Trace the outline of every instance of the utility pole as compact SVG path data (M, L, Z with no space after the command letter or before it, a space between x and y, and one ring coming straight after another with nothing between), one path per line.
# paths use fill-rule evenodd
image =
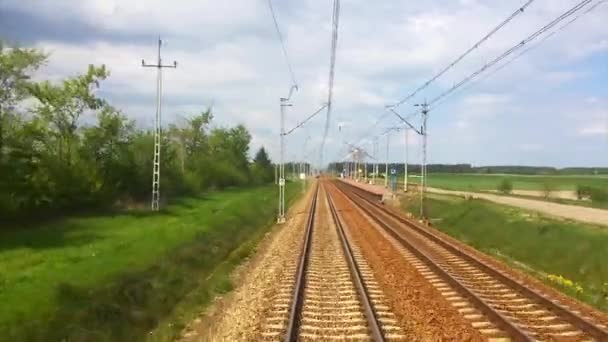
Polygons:
M277 223L281 224L285 222L285 176L284 153L285 120L285 107L289 107L293 105L289 103L289 101L294 90L298 89L297 85L293 85L290 89L289 94L287 98L280 98L280 157L279 176L278 180L279 190L279 199L278 208Z
M408 149L409 143L408 138L409 134L409 130L410 129L406 128L404 129L405 133L405 152L404 173L404 192L408 192Z
M291 106L291 104L288 104L286 98L280 98L280 116L281 114L280 123L280 153L279 176L278 180L279 190L279 197L278 214L277 223L281 224L285 222L285 201L284 197L285 189L285 176L284 153L284 129L285 131L284 122L284 117L285 107Z
M372 182L374 186L376 183L377 170L378 150L378 141L377 136L373 141L373 150L374 160L372 168Z
M153 172L152 190L151 209L154 211L158 211L160 206L160 162L161 128L161 117L162 95L162 68L177 68L177 63L175 60L172 65L162 65L161 52L162 41L159 36L158 41L158 49L157 64L146 64L142 58L142 67L152 67L157 68L157 86L156 103L157 107L156 111L154 133L154 149Z
M388 188L388 173L389 155L389 148L390 136L390 132L387 132L387 136L386 134L387 140L386 151L386 155L385 180L385 188Z
M422 218L426 218L426 213L424 205L425 203L425 197L427 182L427 135L428 137L427 128L427 122L429 109L428 108L428 103L426 101L422 104L418 104L414 105L422 107L422 120L421 135L423 139L422 150L421 181L421 194L420 198L421 202L420 211L420 215Z

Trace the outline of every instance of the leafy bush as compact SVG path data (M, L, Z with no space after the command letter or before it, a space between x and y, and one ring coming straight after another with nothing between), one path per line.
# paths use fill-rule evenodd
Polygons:
M578 200L586 199L590 199L591 201L601 203L608 202L608 190L600 188L588 186L578 185L576 192Z
M497 187L498 192L499 192L503 194L510 194L512 191L513 187L512 183L509 179L505 178L501 180Z
M576 190L577 198L580 200L586 199L590 198L591 192L591 187L583 185L578 185Z

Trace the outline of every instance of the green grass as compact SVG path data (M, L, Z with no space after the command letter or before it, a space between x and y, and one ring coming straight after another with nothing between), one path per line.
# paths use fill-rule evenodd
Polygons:
M566 293L576 297L604 311L608 311L608 265L606 261L606 246L608 246L608 230L601 227L546 218L534 213L499 205L481 200L467 200L458 197L431 195L428 200L428 215L437 228L454 237L480 250L503 259L529 272ZM419 202L413 198L402 202L405 209L415 213L419 212ZM572 281L572 285L562 285L549 281L548 275L560 275ZM580 285L582 291L576 291L576 284Z
M0 233L0 329L0 340L140 340L161 321L170 319L175 306L196 290L205 292L207 300L198 299L201 304L212 297L212 293L228 289L224 274L241 259L243 254L231 254L266 229L274 219L276 208L276 186L261 187L209 193L203 197L183 199L157 214L141 213L129 213L112 216L69 218L37 227L4 229ZM286 197L290 200L299 194L300 187L288 185ZM210 277L219 265L227 269Z
M608 177L604 175L592 176L583 175L579 176L560 175L556 176L544 175L540 176L534 175L519 175L487 174L459 174L437 173L429 173L428 178L428 186L451 190L468 191L479 191L496 190L500 181L505 178L511 180L514 190L543 190L547 183L552 190L566 190L575 191L578 184L599 188L608 189ZM410 177L410 182L417 183L420 179L417 177ZM402 177L397 179L402 181Z

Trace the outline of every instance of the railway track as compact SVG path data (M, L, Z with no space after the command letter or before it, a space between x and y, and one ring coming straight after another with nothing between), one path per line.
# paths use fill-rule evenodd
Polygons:
M291 265L295 270L286 277L284 284L285 291L280 291L274 299L275 305L261 334L265 340L304 341L309 340L335 340L368 341L403 340L403 336L394 316L384 302L383 295L358 248L349 242L349 233L344 226L329 194L322 185L318 185L310 205L301 251L296 265Z
M410 221L401 215L379 204L375 196L353 186L338 182L337 186L369 219L382 229L389 239L401 253L442 295L455 309L488 339L497 341L508 340L524 341L543 340L576 341L608 341L608 334L605 326L543 293L530 288L435 233L431 230Z

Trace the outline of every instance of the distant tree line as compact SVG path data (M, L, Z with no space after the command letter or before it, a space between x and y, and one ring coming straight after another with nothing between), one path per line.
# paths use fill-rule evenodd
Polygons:
M475 167L470 164L430 164L426 166L429 173L461 173L484 174L511 174L534 175L585 175L608 174L608 168L604 167L583 167L563 168L547 167L525 166L483 166ZM395 169L397 173L404 173L404 163L389 163L389 169ZM330 163L330 170L335 170L342 171L347 163L344 162ZM408 164L408 172L415 173L420 173L421 168L420 164ZM385 163L379 163L379 173L385 173ZM372 163L367 163L367 170L370 174L373 170ZM359 167L363 170L364 164Z
M0 40L0 219L34 215L63 213L67 211L144 203L149 199L152 181L153 145L153 131L136 128L135 124L106 100L97 96L95 90L110 73L104 66L89 66L85 73L56 82L32 80L31 75L45 64L48 56L38 50L4 46ZM185 124L170 126L164 129L161 144L161 201L171 196L196 194L209 189L272 182L274 178L274 168L265 150L260 148L252 163L249 159L251 136L244 126L209 128L213 117L211 109L207 109L198 114L191 115Z

